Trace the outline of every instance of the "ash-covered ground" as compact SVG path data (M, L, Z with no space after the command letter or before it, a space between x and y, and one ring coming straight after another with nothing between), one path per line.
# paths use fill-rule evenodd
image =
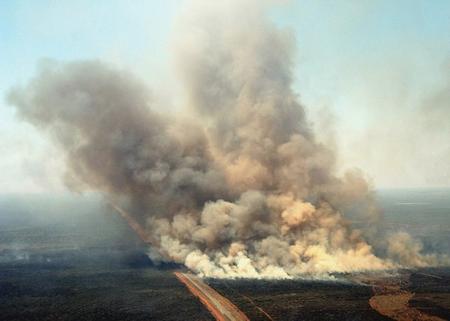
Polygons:
M12 197L3 196L0 200L0 320L214 320L208 311L185 288L174 276L172 272L184 268L169 264L155 266L146 255L146 249L119 216L110 209L104 206L99 198L73 197L54 198L30 197ZM337 281L285 280L281 281L229 280L208 279L208 283L238 306L252 320L324 320L390 320L371 308L369 301L374 293L371 286L345 280L362 280L354 275L336 275ZM422 240L425 248L447 254L450 243L450 190L397 190L378 192L379 202L385 213L388 229L404 229ZM450 268L442 267L400 271L397 278L406 280L399 283L404 291L409 291L414 294L409 304L419 310L445 320L450 318Z

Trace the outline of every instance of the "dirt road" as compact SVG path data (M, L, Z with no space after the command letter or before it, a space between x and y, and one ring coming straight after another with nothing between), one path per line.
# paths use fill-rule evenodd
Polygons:
M410 306L409 301L414 297L414 293L408 291L409 286L410 272L404 271L396 275L388 275L375 277L370 275L366 276L362 274L352 280L358 283L372 286L374 294L369 300L369 304L372 308L381 314L397 321L444 321L444 319L426 313ZM420 273L430 277L439 278L441 277L437 276L422 273Z
M192 274L175 272L176 277L191 291L191 293L198 297L211 313L218 321L249 321L248 317L226 298L222 296L212 288L206 284L198 277Z

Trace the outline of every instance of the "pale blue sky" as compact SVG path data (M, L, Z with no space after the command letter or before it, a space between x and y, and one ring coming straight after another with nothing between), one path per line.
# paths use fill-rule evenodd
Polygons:
M273 8L270 14L276 24L294 30L298 47L295 89L299 92L322 139L328 141L332 136L337 142L340 168L357 166L365 170L379 187L450 186L450 142L450 125L443 123L438 136L405 124L415 124L423 115L417 112L428 98L443 90L450 90L450 0L411 1L386 1L356 0L352 1L310 0L306 1L291 1ZM172 79L170 64L170 42L174 20L183 0L157 1L38 1L0 1L0 94L3 98L11 86L25 82L33 75L37 62L43 58L66 60L98 58L132 70L152 86L164 93ZM63 189L58 177L62 167L58 152L35 130L15 118L13 109L0 101L0 192L10 193L58 191ZM450 110L449 101L443 105ZM433 164L424 167L424 162Z

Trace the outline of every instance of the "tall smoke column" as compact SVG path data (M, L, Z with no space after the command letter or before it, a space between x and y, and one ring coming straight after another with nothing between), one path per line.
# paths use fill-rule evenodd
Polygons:
M276 28L265 16L265 8L253 1L235 2L200 2L188 7L179 22L175 59L187 100L188 116L184 118L158 113L149 90L129 73L115 69L96 60L62 64L46 63L27 87L14 89L8 98L23 119L48 132L67 154L67 184L74 189L93 189L103 192L113 199L124 200L137 222L145 225L145 231L163 258L184 264L201 275L221 277L289 277L308 274L317 275L330 272L391 268L396 263L377 257L368 241L376 240L377 232L365 233L351 228L343 216L350 211L364 213L369 221L378 217L368 184L358 172L351 172L340 178L335 175L335 157L331 150L317 142L305 116L304 110L292 88L293 38L289 32ZM386 252L398 255L399 249L391 246ZM415 253L400 257L404 261Z

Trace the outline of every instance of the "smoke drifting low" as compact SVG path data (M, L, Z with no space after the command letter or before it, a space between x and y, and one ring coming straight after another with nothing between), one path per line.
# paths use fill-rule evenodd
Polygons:
M25 88L15 88L8 97L22 118L50 134L66 153L67 165L66 183L75 190L94 189L127 206L128 210L143 226L159 256L164 259L182 263L200 275L220 277L288 277L360 270L393 268L399 265L421 265L436 264L437 258L420 255L420 246L403 234L391 236L391 243L383 242L376 227L380 217L375 205L370 187L360 172L353 171L340 178L335 175L335 157L332 151L317 141L305 115L304 109L292 89L292 76L294 43L292 34L276 27L266 18L263 8L252 2L238 5L205 3L190 7L179 20L175 62L187 99L186 113L183 117L159 112L164 108L155 104L149 89L128 72L117 70L99 61L84 61L61 64L48 62ZM372 228L364 230L352 229L345 217L348 213L359 216ZM388 257L381 258L377 253L387 253Z

